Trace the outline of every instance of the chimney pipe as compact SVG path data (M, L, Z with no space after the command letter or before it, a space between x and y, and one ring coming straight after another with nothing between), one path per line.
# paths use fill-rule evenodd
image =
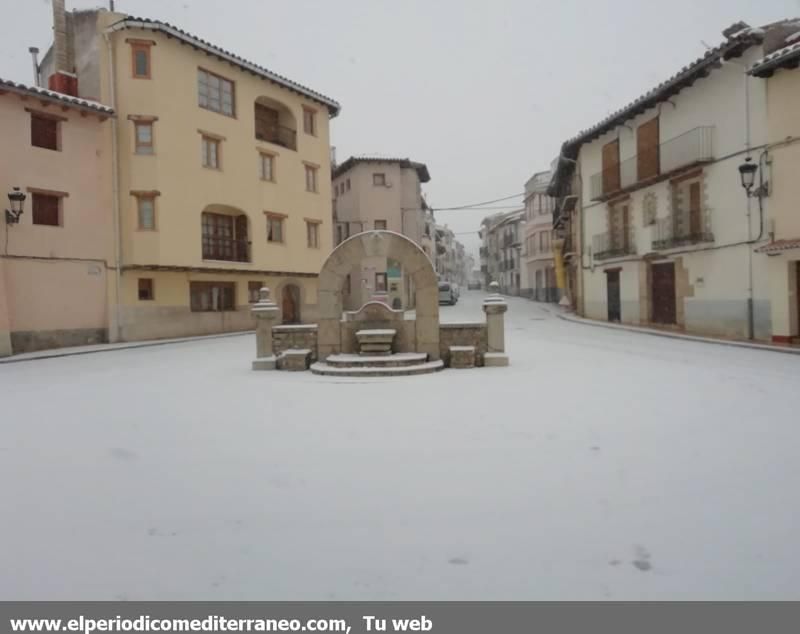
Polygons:
M73 71L68 65L68 58L67 25L65 4L65 0L52 0L54 44L53 48L54 56L54 69L56 73L59 71L68 72Z
M109 0L109 10L112 12L116 11L115 10L115 4L114 0Z
M41 86L40 76L40 72L38 60L39 48L35 47L29 47L29 53L31 54L33 66L34 78L34 86L39 87Z

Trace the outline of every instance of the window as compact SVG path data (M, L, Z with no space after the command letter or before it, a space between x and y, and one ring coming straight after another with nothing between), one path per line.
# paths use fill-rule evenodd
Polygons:
M249 303L257 303L260 298L260 290L263 286L263 281L249 281L248 284L248 299Z
M375 292L386 292L387 288L387 275L384 271L383 273L375 273Z
M274 169L275 165L275 156L270 154L260 153L260 175L261 179L266 181L275 182L275 173Z
M306 220L307 232L307 246L310 248L319 248L319 228L320 222L312 220Z
M131 42L132 62L132 74L133 78L142 79L151 79L151 42L138 42Z
M620 159L620 151L619 140L617 139L603 146L602 151L602 192L605 194L619 190L621 186Z
M350 183L350 178L346 179L346 191L350 191L351 188Z
M202 212L202 253L203 259L242 262L250 262L247 218L245 214L233 215L208 212Z
M387 221L385 220L375 220L374 223L374 229L377 230L386 230L387 228Z
M351 278L351 274L347 274L344 285L344 294L349 295L350 295L352 286Z
M235 310L235 283L231 282L190 282L190 300L191 310L195 312L226 311L231 311Z
M149 278L138 278L138 299L141 301L149 301L154 300L153 279Z
M155 219L155 197L151 195L139 195L137 198L137 207L138 229L143 230L155 230L156 226Z
M305 167L306 191L317 193L317 179L318 167L306 164Z
M59 151L59 120L54 118L38 114L31 113L31 142L32 146Z
M316 111L307 107L303 107L303 124L304 132L307 134L316 136Z
M39 193L34 192L32 195L32 222L37 225L56 226L61 226L61 196L51 194Z
M344 241L349 237L348 230L348 226L347 222L337 222L336 228L337 240L337 245Z
M198 69L198 105L203 108L229 116L233 117L235 110L235 95L233 82L202 69Z
M272 214L267 214L267 241L275 243L283 243L285 239L284 232L284 216Z
M134 121L135 139L135 154L153 154L153 121Z
M201 143L201 155L203 167L214 169L220 169L220 140L203 135Z
M386 186L386 178L384 173L373 173L373 186Z

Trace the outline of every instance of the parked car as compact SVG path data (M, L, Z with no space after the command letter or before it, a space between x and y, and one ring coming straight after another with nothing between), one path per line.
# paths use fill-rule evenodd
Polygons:
M438 287L439 299L439 304L444 304L455 305L457 301L457 297L455 293L451 284L447 282L440 282Z
M481 290L481 285L480 281L472 281L468 282L468 290Z

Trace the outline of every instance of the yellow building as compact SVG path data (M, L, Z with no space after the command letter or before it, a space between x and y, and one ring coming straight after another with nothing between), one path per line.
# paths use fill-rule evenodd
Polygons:
M77 76L77 94L110 104L118 114L111 131L115 158L112 183L120 269L118 305L119 324L110 337L126 340L195 335L253 328L248 304L257 299L259 286L268 285L281 308L284 324L316 320L316 277L332 245L329 119L338 113L340 105L327 97L165 23L100 10L63 12L63 2L54 2L55 44L41 63L44 77L64 70Z
M796 106L800 101L800 72L797 68L800 57L800 42L796 36L790 36L785 40L792 43L771 53L753 65L751 75L766 80L768 136L771 143L759 153L753 180L753 194L769 196L761 204L769 204L770 220L767 230L771 241L757 250L768 256L772 334L774 343L800 343L800 214L797 209L800 198L800 182L797 177L800 170L800 117Z

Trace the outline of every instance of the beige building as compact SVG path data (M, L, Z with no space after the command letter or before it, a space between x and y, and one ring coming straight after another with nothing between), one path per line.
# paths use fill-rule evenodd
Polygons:
M248 304L256 300L259 286L271 286L286 323L315 321L317 274L331 247L331 212L329 119L340 111L335 101L170 25L101 10L63 13L63 2L54 2L56 43L41 63L44 75L74 73L76 94L110 103L118 113L111 132L115 152L112 176L114 216L118 224L117 255L120 265L120 294L113 312L119 315L119 330L111 335L125 340L194 335L253 328Z
M104 105L43 89L0 80L0 134L4 149L0 156L0 193L26 197L14 203L6 199L8 210L0 226L0 356L65 346L107 342L115 280L110 173L110 130L113 111Z
M554 200L546 193L552 174L548 171L535 173L525 184L525 206L522 245L521 289L519 294L537 301L554 302L559 300L555 276L552 242L553 234L553 218Z
M777 36L785 37L798 27L792 22L782 22L754 29L740 22L724 30L722 43L634 101L564 143L551 189L559 195L559 240L581 246L571 261L580 281L569 286L579 289L578 312L588 317L727 337L766 340L772 337L773 266L762 252L775 202L746 194L740 183L739 166L788 133L789 126L775 138L767 126L767 83L748 76L746 71L773 47ZM784 279L784 305L788 296L788 264ZM578 232L577 241L565 229ZM574 190L577 200L566 194Z
M431 224L432 215L422 195L421 185L430 181L427 165L406 159L367 157L352 157L335 167L333 174L333 190L335 209L335 241L337 245L357 233L372 230L388 230L405 235L421 247L433 263ZM388 294L389 304L396 308L413 308L414 291L410 278L404 274L399 264L382 258L368 258L362 264L360 270L353 270L345 283L344 296L346 309L355 310L376 295Z
M800 131L798 111L800 100L800 72L797 67L800 56L800 39L790 36L781 43L787 44L754 64L750 74L766 82L767 100L767 129L771 144L759 152L753 177L753 193L762 205L769 203L770 221L767 227L769 242L757 251L766 256L769 273L772 338L775 343L800 343L800 214L797 209L800 198Z

